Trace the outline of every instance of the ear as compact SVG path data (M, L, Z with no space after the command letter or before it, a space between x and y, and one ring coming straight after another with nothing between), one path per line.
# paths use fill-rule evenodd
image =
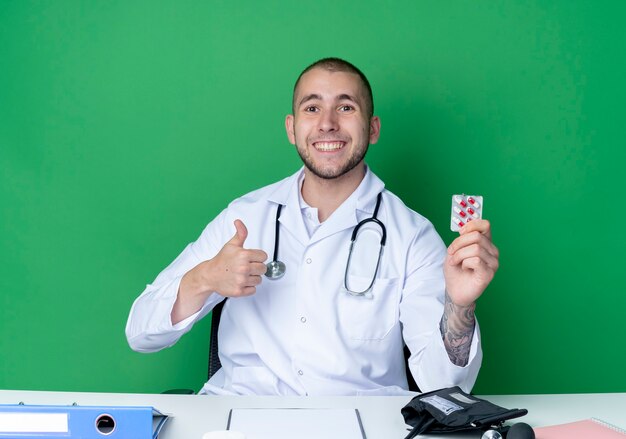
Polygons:
M296 143L294 127L294 116L290 114L286 116L285 121L285 126L288 139L291 144L295 145Z
M370 131L369 142L370 144L374 144L378 141L380 134L380 130L381 126L380 119L378 116L373 116L370 121Z

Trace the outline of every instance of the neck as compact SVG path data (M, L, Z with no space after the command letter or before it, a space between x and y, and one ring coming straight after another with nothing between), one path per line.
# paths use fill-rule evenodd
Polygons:
M321 178L315 175L307 168L305 168L305 177L302 189L302 196L307 204L318 209L318 218L320 222L325 221L357 188L365 176L365 164L362 162L353 169L340 177L332 179L327 179Z

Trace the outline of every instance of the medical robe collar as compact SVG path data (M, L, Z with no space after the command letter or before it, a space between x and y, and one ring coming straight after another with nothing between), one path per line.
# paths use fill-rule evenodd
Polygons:
M306 246L348 228L353 228L360 221L357 211L363 212L367 215L371 215L374 211L377 195L384 190L384 183L366 167L365 176L357 188L321 226L317 229L313 235L309 238L300 207L299 198L300 188L298 182L304 170L304 166L295 174L278 183L276 188L268 197L268 202L276 205L281 204L285 206L281 212L280 221L281 227L299 241L302 245Z

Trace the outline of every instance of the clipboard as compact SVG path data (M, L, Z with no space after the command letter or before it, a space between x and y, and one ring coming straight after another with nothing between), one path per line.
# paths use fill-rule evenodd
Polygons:
M236 408L230 410L227 429L241 432L245 434L247 439L292 439L296 437L300 439L366 439L359 411L355 408L341 409L307 408Z

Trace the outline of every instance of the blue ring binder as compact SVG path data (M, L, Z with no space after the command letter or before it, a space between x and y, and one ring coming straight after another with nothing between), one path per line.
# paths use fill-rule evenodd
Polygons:
M152 407L132 406L87 406L71 405L67 406L51 405L34 405L16 404L14 405L0 405L0 438L39 439L48 438L115 439L129 438L138 439L156 439L169 417Z

